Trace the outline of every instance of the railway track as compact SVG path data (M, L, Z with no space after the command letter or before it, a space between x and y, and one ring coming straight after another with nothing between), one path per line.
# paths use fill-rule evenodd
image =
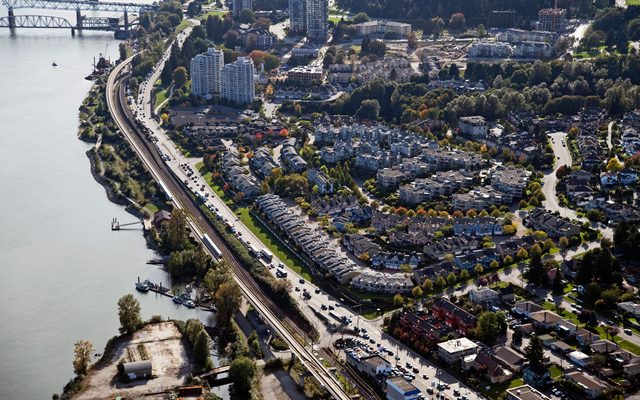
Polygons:
M168 167L157 151L147 140L145 135L137 125L131 111L126 105L126 94L121 81L128 79L128 74L123 73L130 62L131 58L122 62L112 71L107 84L107 103L112 116L126 139L134 149L147 169L158 182L163 182L173 195L176 206L185 210L200 237L206 233L219 248L223 257L229 264L236 280L246 298L269 322L272 327L289 345L294 353L298 355L303 364L335 399L346 400L350 398L344 391L341 385L306 348L304 343L299 343L307 336L307 332L302 329L272 301L243 266L220 235L207 216L176 176Z
M349 382L355 386L363 399L370 400L383 400L383 398L375 392L360 374L360 373L351 366L345 363L341 363L337 356L329 349L325 348L315 349L329 364L349 380Z

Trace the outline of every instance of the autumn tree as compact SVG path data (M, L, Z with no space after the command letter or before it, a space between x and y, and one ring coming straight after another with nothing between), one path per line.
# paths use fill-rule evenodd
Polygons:
M73 363L74 373L77 375L85 375L89 366L94 349L91 342L87 340L80 340L74 343L74 358Z

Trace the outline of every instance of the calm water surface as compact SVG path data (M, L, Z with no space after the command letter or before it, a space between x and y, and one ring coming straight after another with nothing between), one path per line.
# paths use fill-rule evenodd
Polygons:
M114 216L122 222L135 220L123 208L109 202L102 187L94 181L85 152L91 147L77 139L78 107L92 84L82 78L90 72L93 57L106 50L113 60L117 55L118 42L109 33L90 33L73 38L67 30L18 30L15 35L0 29L0 294L0 399L50 399L72 376L73 342L79 339L89 339L100 352L108 339L117 333L118 323L116 301L123 294L134 293L142 305L143 318L155 315L185 319L197 316L206 321L210 314L174 305L169 298L135 293L133 286L138 276L169 284L166 273L145 262L157 256L147 248L140 230L110 232L110 221ZM7 10L0 6L0 15L5 16ZM56 69L50 65L53 61L60 65Z

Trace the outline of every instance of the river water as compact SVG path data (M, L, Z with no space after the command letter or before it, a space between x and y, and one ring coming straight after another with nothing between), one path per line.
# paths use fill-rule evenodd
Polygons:
M50 399L72 376L73 343L79 339L89 339L99 353L108 339L118 333L117 299L127 293L133 293L140 300L144 319L154 315L183 319L198 317L206 321L212 314L175 305L166 297L135 292L134 283L138 276L168 285L167 275L156 266L145 263L158 256L147 248L139 229L116 232L110 231L110 221L114 217L125 223L136 220L122 208L109 202L103 189L92 177L86 151L91 147L77 139L78 108L92 84L82 78L90 72L93 57L106 50L113 60L118 54L118 43L110 33L91 32L73 38L68 30L17 30L14 36L6 30L0 30L0 294L0 399ZM6 15L6 9L0 7L0 15ZM54 60L59 65L56 69L51 65Z

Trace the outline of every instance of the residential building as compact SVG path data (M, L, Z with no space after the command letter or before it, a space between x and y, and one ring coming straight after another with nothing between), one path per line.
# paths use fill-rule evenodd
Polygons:
M300 66L293 68L287 72L287 82L292 83L299 84L305 86L310 86L313 84L321 84L323 79L323 71L322 67L306 66Z
M479 304L484 304L496 302L498 300L499 296L497 292L487 287L478 287L480 288L472 289L469 293L469 299L473 302Z
M501 365L515 373L522 371L526 358L521 355L509 347L504 346L500 346L496 348L495 347L493 356Z
M239 16L242 10L247 9L251 11L253 11L253 0L232 0L232 9L234 17L235 17Z
M575 371L575 372L566 373L565 377L568 381L573 382L581 387L587 398L591 399L595 399L601 395L610 388L609 384L595 377L583 372Z
M307 177L311 187L318 186L318 193L323 195L326 194L332 194L335 189L334 184L335 184L334 180L329 177L323 172L319 169L315 168L309 170Z
M531 211L524 221L527 226L535 230L544 231L549 237L556 238L564 237L571 238L575 236L580 236L581 226L577 224L567 221L549 212L542 208L537 208Z
M453 194L452 203L454 209L465 211L471 209L482 210L488 208L493 205L497 206L508 203L503 193L490 187L484 187L480 186L466 193Z
M305 26L307 37L311 42L318 43L324 43L327 38L328 32L327 28L328 24L328 6L329 0L305 0Z
M568 353L567 357L571 362L580 367L585 367L591 364L592 360L590 356L580 351L573 351L569 353Z
M567 25L567 10L559 8L544 8L539 11L538 16L539 17L538 24L539 29L544 31L557 32L565 32Z
M477 323L477 318L460 307L443 298L437 298L432 305L432 314L445 322L446 325L455 330L461 335L466 335L470 330L474 329Z
M201 97L209 99L220 94L221 90L221 75L224 63L224 55L222 51L214 48L209 48L206 53L197 55L190 60L191 89L194 96Z
M459 129L461 133L470 137L473 139L483 138L487 136L488 130L488 125L483 116L469 116L465 117L459 117Z
M551 57L553 54L553 47L549 43L541 42L522 42L516 43L513 47L513 57L517 58L538 59L545 59Z
M386 380L386 394L387 392L386 400L418 400L421 394L420 390L413 385L402 377L397 376Z
M531 172L522 168L501 166L495 169L491 176L492 187L503 193L505 202L509 203L516 199L521 197L531 175Z
M511 310L516 314L528 318L534 313L544 310L543 307L533 302L527 300L525 301L520 301L515 304L514 305Z
M552 382L551 374L548 369L541 366L534 366L530 365L524 369L523 374L523 378L526 383L534 387L545 387Z
M511 388L506 390L507 400L550 400L550 398L545 395L531 386L527 385L523 385L517 387Z
M531 31L520 29L514 29L512 28L498 33L495 39L499 42L505 42L513 44L523 42L540 42L553 43L559 38L558 33L538 30Z
M278 40L277 36L266 29L262 28L253 28L247 29L240 30L240 35L241 33L243 47L250 49L267 49L272 47L276 45Z
M403 38L411 32L411 26L410 24L391 21L374 20L352 25L356 30L356 34L361 37L368 36L375 34L381 34L390 33Z
M255 73L253 61L247 57L239 57L235 62L224 65L222 71L221 98L235 104L243 104L252 103L255 99L255 86L254 77Z
M346 358L346 362L356 368L358 371L372 379L379 377L388 375L391 371L392 367L388 361L379 355L370 353L369 351L362 347L356 347L354 348L349 348L345 350Z
M464 358L469 355L476 354L479 347L477 344L465 337L460 337L462 338L454 339L437 344L438 350L438 355L442 360L451 365L454 365L458 363Z
M305 15L305 6L306 0L289 0L289 17L290 25L289 27L291 32L297 34L303 34L306 32Z
M497 42L492 42L480 41L478 42L474 42L469 48L467 53L469 57L476 58L507 58L511 56L513 51L512 46L507 43Z

